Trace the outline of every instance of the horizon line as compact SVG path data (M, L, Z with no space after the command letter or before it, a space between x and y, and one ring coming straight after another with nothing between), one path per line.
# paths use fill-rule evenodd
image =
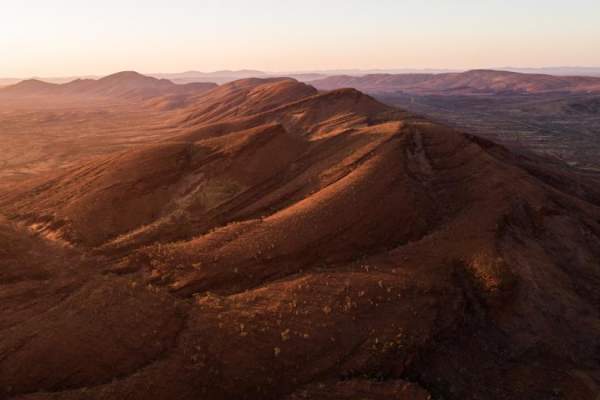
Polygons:
M149 76L156 75L170 75L192 73L204 74L208 75L220 73L231 73L254 72L270 75L283 74L322 74L346 72L356 72L399 71L439 71L436 73L453 72L463 72L479 70L495 70L499 71L508 70L543 70L554 69L558 70L563 69L588 70L600 70L600 65L596 66L566 65L550 65L541 67L519 66L485 67L453 68L445 68L425 67L421 68L403 67L381 68L346 68L312 69L286 70L278 71L251 68L229 69L204 70L196 69L189 69L174 71L144 72L133 69L125 69L107 73L88 73L61 75L49 75L13 76L0 76L2 80L50 79L79 78L90 78L107 76L121 72L130 71Z

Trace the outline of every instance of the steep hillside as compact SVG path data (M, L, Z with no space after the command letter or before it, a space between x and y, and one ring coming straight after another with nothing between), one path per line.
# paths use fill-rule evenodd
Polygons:
M15 185L0 195L0 238L15 245L0 245L0 279L3 308L0 312L0 397L15 399L355 399L593 399L600 389L600 267L600 181L597 176L565 172L543 158L513 154L504 147L383 105L358 91L349 89L322 93L291 80L246 80L221 87L201 96L169 122L179 127L152 143L85 162L64 172Z

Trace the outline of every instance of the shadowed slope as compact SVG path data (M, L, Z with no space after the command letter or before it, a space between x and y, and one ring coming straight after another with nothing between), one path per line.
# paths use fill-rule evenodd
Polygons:
M355 91L342 91L312 97L261 114L262 102L251 117L229 120L223 124L209 124L135 151L117 154L85 165L33 187L28 182L18 196L8 196L4 201L10 214L29 215L28 220L57 230L57 235L70 242L96 246L147 225L153 229L164 223L171 224L183 214L203 212L216 212L219 220L234 218L235 208L214 209L221 204L245 192L245 203L262 190L272 190L276 180L298 172L285 173L290 169L299 170L304 166L297 160L308 155L314 160L334 156L330 163L339 161L331 145L345 143L345 139L323 143L311 143L305 135L311 132L343 132L351 125L358 129L369 125L368 117L388 112L388 108ZM355 147L364 145L370 139L368 135L363 139L351 139L347 141ZM212 223L203 223L204 228L196 227L194 231L210 229ZM383 130L397 129L392 125L383 125ZM198 214L193 220L204 221ZM127 213L128 209L135 209L136 213ZM261 210L255 209L249 213L255 214ZM253 103L249 101L243 107L248 107Z

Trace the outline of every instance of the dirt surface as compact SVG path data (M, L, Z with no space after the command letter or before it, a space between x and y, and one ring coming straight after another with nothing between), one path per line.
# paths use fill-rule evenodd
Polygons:
M157 110L146 103L139 109L145 126L156 126L153 134L127 146L64 164L62 169L8 184L0 196L0 399L402 399L595 399L600 391L600 180L594 175L565 170L540 157L513 154L505 148L384 105L354 89L319 93L296 81L254 79L225 85L197 97L174 111ZM133 127L114 132L117 139L134 133Z

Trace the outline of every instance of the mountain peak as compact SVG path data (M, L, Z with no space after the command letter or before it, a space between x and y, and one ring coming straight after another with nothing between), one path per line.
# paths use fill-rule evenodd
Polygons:
M104 77L99 79L98 82L152 82L167 82L172 83L171 81L164 79L159 79L144 75L139 73L135 71L122 71Z
M135 71L130 70L132 71L122 71L111 74L106 76L100 79L126 78L137 78L148 77Z

